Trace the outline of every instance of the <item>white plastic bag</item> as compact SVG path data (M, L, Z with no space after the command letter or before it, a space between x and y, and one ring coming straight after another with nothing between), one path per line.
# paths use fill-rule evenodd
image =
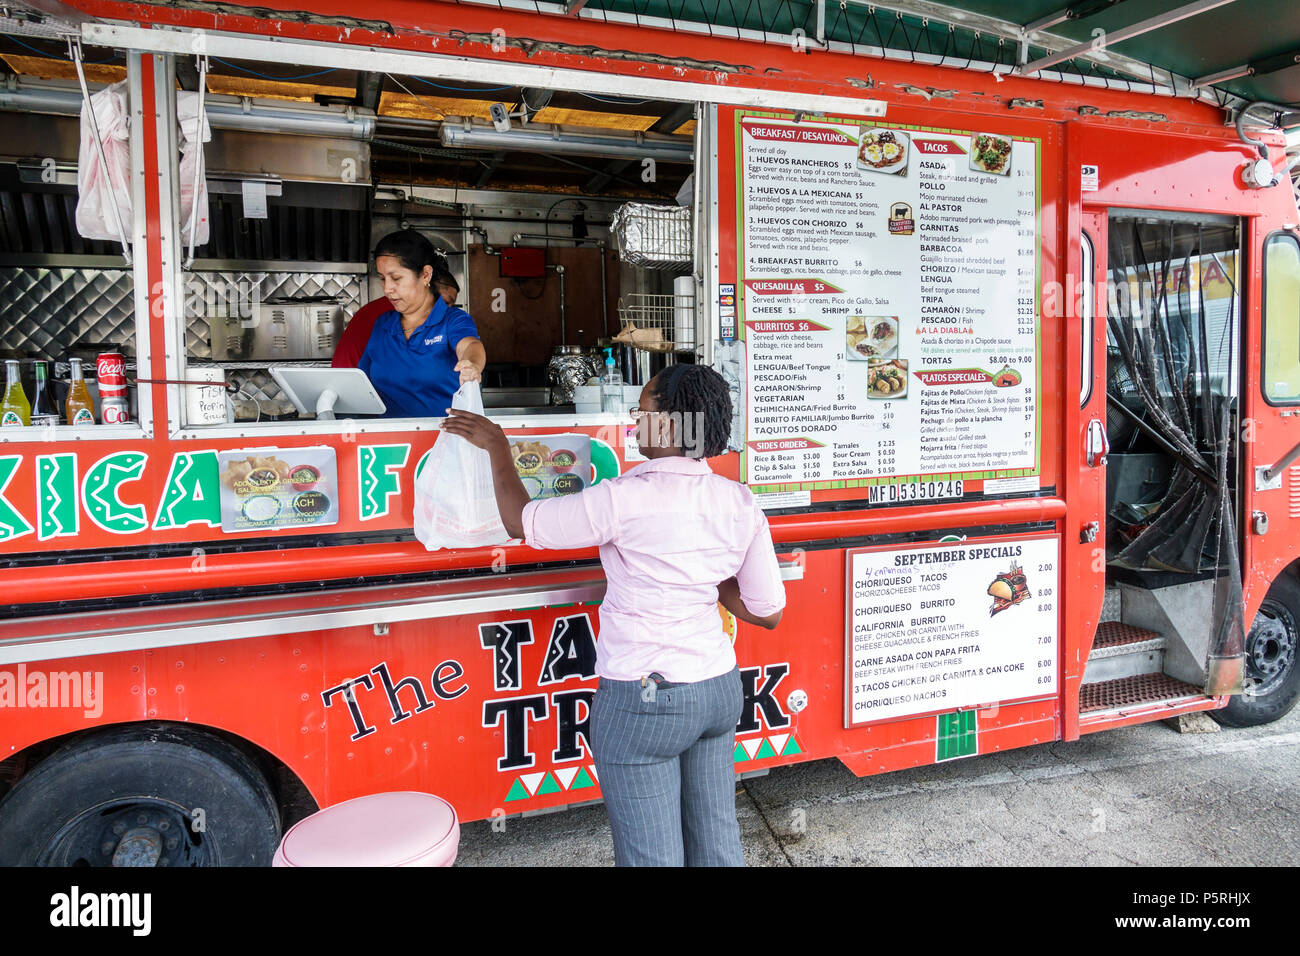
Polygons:
M121 81L92 94L90 101L102 141L107 168L101 162L85 104L81 108L80 141L78 159L78 200L75 216L77 231L83 238L118 241L122 238L112 207L115 202L121 214L121 225L128 243L132 239L133 217L127 96L127 81Z
M414 531L417 538L428 549L480 547L504 543L510 539L501 522L495 496L489 453L456 435L442 431L415 482ZM483 414L481 391L477 381L463 384L453 397L452 408Z
M82 105L78 162L78 200L75 216L77 231L83 238L119 241L122 237L111 206L116 202L126 240L130 243L134 225L132 201L127 81L122 81L96 92L90 98L103 145L107 168L101 162L86 108ZM202 144L211 140L211 128L205 112L200 130L198 111L198 92L177 92L177 111L181 152L179 167L180 220L182 243L188 243L190 220L194 206L195 163L199 166L198 203L199 219L195 229L195 245L204 245L209 238L208 197Z
M195 191L195 164L198 163L198 203L199 219L195 226L195 246L205 245L209 239L208 200L203 144L211 140L211 129L205 110L200 130L198 119L199 93L180 90L177 94L177 111L181 152L178 172L179 182L181 237L182 245L188 248L190 221L195 206L193 195Z

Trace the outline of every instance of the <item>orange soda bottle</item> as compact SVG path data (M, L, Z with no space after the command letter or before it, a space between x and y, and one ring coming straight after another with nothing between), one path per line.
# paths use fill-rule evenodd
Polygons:
M71 383L65 406L67 423L71 425L95 425L94 403L84 379L81 360L74 357L71 361Z

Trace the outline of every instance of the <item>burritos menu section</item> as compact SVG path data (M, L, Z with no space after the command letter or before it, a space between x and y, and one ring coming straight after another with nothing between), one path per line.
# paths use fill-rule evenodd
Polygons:
M926 497L960 497L962 479L1021 478L1038 474L1038 141L978 131L943 131L848 120L791 122L738 112L738 265L747 370L745 482L769 490L796 487L839 487L930 479Z
M894 548L860 549L848 551L848 603L846 647L846 726L1055 694L1057 686L1057 610L1059 547L1054 535L1023 538L971 540Z

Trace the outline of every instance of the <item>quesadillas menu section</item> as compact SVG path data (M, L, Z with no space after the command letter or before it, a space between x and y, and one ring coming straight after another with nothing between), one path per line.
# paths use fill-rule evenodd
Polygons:
M938 132L880 126L846 120L790 122L737 113L737 197L741 327L747 362L745 481L756 486L823 485L866 479L942 479L919 497L960 497L959 479L1026 477L1038 472L1038 141L977 132Z

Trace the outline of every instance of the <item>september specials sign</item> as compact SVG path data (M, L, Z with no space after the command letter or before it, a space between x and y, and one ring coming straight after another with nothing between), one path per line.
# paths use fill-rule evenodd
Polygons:
M961 486L932 481L1036 475L1039 465L1038 140L974 131L940 131L843 120L789 121L737 112L738 267L747 381L744 481L770 491L865 479L930 479L924 497L960 497Z
M1008 539L985 539L890 548L867 548L848 551L848 632L846 642L846 726L1053 694L1057 686L1057 609L1059 546L1055 535Z

